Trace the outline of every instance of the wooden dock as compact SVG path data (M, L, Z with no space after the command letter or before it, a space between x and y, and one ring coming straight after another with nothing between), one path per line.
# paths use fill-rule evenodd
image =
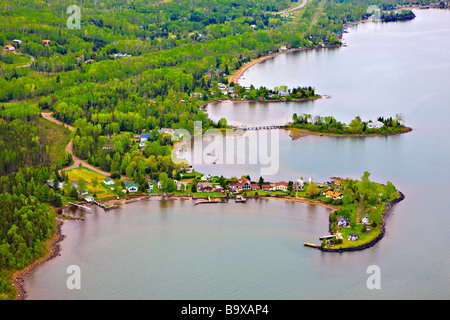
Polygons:
M305 242L304 241L304 246L315 248L318 248L319 246L319 245L311 243Z
M68 205L69 204L83 210L88 211L90 212L91 210L92 209L78 204L70 203L69 201Z

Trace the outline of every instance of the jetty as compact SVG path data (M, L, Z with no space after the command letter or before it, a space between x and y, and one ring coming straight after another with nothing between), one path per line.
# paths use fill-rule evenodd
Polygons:
M319 245L311 243L305 242L304 241L304 246L315 248L318 248L319 246Z
M90 212L91 210L92 209L78 204L75 204L70 202L67 204L69 204L83 210L88 211Z
M246 131L251 130L267 130L276 129L280 129L285 127L285 125L273 125L271 126L262 126L246 127L240 126L242 127L234 127L235 129L240 130Z
M106 206L105 204L97 202L98 201L93 201L94 204L102 208L106 211L111 210L117 208L119 207L115 205L111 206Z

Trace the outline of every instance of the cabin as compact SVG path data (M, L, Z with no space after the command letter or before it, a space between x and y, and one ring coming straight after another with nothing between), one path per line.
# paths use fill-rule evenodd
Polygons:
M125 187L128 192L137 192L139 190L139 186L135 183L128 181L126 182L125 183Z
M45 39L47 40L42 40L42 43L45 45L47 45L51 43L51 40Z
M282 45L281 47L280 45L279 52L283 52L287 50L287 46L286 45Z
M367 125L368 128L371 129L379 129L383 127L385 125L382 122L378 121L374 122L369 122Z
M89 203L93 202L94 200L94 198L90 196L87 197L86 196L84 200Z
M281 182L276 183L275 187L277 191L280 191L287 192L288 184L288 183L283 181Z
M114 180L110 178L105 178L103 181L105 185L109 186L114 184Z
M337 225L340 227L349 227L350 225L350 220L342 216L340 216L337 220Z
M359 236L357 234L353 233L349 235L348 240L350 241L354 241L358 240Z
M88 60L87 60L83 63L87 64L90 64L96 60L90 59Z
M15 49L15 47L11 45L5 45L4 48L5 51L14 51Z
M21 43L22 45L23 41L18 39L14 39L12 42L20 45Z

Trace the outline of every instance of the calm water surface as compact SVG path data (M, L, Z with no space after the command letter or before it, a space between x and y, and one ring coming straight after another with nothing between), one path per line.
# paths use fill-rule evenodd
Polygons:
M86 220L65 222L63 229L62 255L33 272L25 280L29 299L334 299L450 299L450 235L447 230L450 220L447 202L448 184L450 180L450 139L448 133L450 118L450 11L426 10L416 12L417 18L411 22L384 24L375 29L367 25L353 26L344 38L349 47L332 50L320 50L282 55L262 63L246 72L240 84L272 87L284 84L290 86L314 86L319 93L330 95L331 99L305 103L271 104L225 104L208 106L208 114L215 120L225 116L230 124L271 124L289 119L293 112L332 116L347 123L357 115L365 120L402 113L413 132L404 135L388 137L354 138L306 137L293 142L284 130L279 135L280 167L276 176L265 177L274 181L310 177L317 181L336 175L359 179L365 169L371 173L372 180L383 183L391 180L407 197L397 206L389 220L386 237L373 248L359 253L326 254L301 246L304 241L319 242L317 237L327 232L328 209L304 204L279 201L251 201L245 204L195 205L190 201L142 201L110 212L96 211L86 215ZM237 176L248 173L256 180L260 173L257 165L195 165L198 171L227 176ZM80 266L82 273L82 290L66 289L66 268L73 264ZM366 268L377 264L381 270L381 290L368 290Z

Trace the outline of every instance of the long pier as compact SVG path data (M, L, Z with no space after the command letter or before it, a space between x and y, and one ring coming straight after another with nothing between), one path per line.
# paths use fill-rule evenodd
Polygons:
M86 211L91 211L91 208L86 207L78 204L70 203L71 202L67 203L71 205L79 208Z
M272 126L263 126L245 127L234 127L235 129L240 130L245 130L243 131L252 130L264 130L279 129L284 128L284 125L274 125Z

